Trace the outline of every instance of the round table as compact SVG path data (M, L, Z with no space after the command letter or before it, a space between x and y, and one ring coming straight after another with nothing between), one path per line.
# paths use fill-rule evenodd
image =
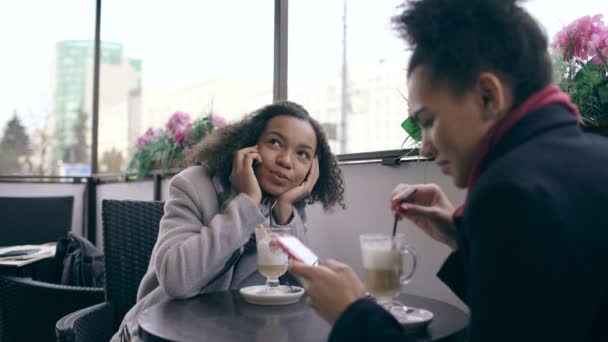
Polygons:
M319 317L305 301L305 295L298 303L279 306L269 306L255 305L244 301L236 290L203 294L187 300L173 300L155 305L143 311L139 316L140 336L144 341L316 341L326 341L331 329L330 325ZM468 321L468 315L457 307L437 300L418 296L403 294L398 298L407 305L426 309L434 312L434 319L426 330L412 335L415 341L434 341L454 335L464 329Z

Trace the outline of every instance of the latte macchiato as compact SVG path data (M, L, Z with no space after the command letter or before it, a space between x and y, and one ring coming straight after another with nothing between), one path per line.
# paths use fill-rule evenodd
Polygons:
M407 316L407 309L404 304L399 301L399 296L402 286L408 283L414 274L416 269L417 259L414 250L408 245L404 234L397 234L393 236L378 234L362 234L360 238L361 253L364 269L364 280L367 291L386 309L391 313L400 312ZM411 262L404 262L409 259Z
M376 298L392 298L398 295L401 287L400 277L401 275L401 267L400 252L391 245L390 240L386 243L373 243L362 246L362 254L364 270L364 280L367 291Z
M281 276L287 272L288 266L286 265L266 265L258 264L258 271L265 276L269 278L277 278Z
M271 239L269 238L257 242L257 251L258 271L268 278L277 278L286 273L288 266L288 255L280 249L270 244Z

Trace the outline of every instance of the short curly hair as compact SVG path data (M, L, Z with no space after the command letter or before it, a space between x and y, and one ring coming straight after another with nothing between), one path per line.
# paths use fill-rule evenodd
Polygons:
M404 11L391 19L395 29L414 49L408 68L408 78L417 65L428 65L432 85L444 80L455 94L461 95L472 88L481 72L494 72L513 89L515 104L520 103L533 94L551 83L552 75L552 65L548 50L548 42L544 32L536 21L518 4L519 0L410 0L403 5Z
M332 153L325 133L318 121L311 117L304 107L296 103L288 101L283 101L265 106L249 114L239 121L220 128L214 131L207 137L190 149L186 156L186 164L191 165L198 165L204 162L209 169L211 174L220 178L225 184L229 184L229 177L231 173L234 153L239 150L256 144L269 121L274 117L284 115L295 117L310 123L315 132L317 140L316 154L319 161L319 178L308 199L309 205L318 201L322 203L325 210L337 204L345 209L342 174L335 157Z

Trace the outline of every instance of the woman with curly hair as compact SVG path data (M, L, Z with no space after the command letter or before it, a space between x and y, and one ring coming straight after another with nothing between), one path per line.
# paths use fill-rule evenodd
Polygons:
M394 18L397 31L414 48L407 74L410 109L422 132L422 154L434 160L443 173L452 178L454 185L468 190L464 205L456 209L438 186L430 184L400 184L394 189L390 205L395 215L410 220L429 236L453 250L437 274L471 309L467 336L469 342L492 341L605 341L608 318L608 232L606 221L608 198L608 138L583 133L578 126L578 110L565 93L551 83L552 69L546 37L537 22L514 0L409 0L402 14ZM296 263L291 271L304 277L308 296L321 315L335 324L330 341L405 341L406 337L397 321L377 304L366 298L362 285L350 267L329 260L326 267L309 267Z
M169 186L169 198L165 205L165 213L161 221L158 239L151 256L149 268L140 285L136 304L127 314L114 340L138 340L137 316L147 307L172 298L187 298L205 292L233 289L264 283L264 277L257 272L257 265L254 230L256 225L272 221L273 225L292 227L295 236L305 241L305 205L320 202L326 210L338 204L344 207L343 198L344 189L340 171L321 126L302 106L292 102L280 102L263 107L238 122L219 128L189 151L187 159L191 166L175 176ZM281 278L284 282L293 283L298 281L288 273Z

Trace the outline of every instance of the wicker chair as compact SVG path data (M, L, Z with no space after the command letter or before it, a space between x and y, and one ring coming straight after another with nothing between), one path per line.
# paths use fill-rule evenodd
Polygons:
M17 341L55 341L55 324L58 319L71 312L102 302L104 298L103 289L99 288L66 286L31 280L32 279L0 275L0 342Z
M73 196L67 196L63 197L0 197L0 217L2 217L2 227L0 230L0 246L5 246L31 244L38 244L50 242L54 242L61 238L66 236L68 231L70 231L72 226L73 204L74 200Z
M164 211L162 202L154 202L111 200L103 200L102 205L102 211L104 243L104 252L106 260L106 299L104 303L80 310L64 317L56 323L57 341L102 341L107 342L117 329L127 311L135 304L138 286L148 267L150 256L158 235L159 223Z

